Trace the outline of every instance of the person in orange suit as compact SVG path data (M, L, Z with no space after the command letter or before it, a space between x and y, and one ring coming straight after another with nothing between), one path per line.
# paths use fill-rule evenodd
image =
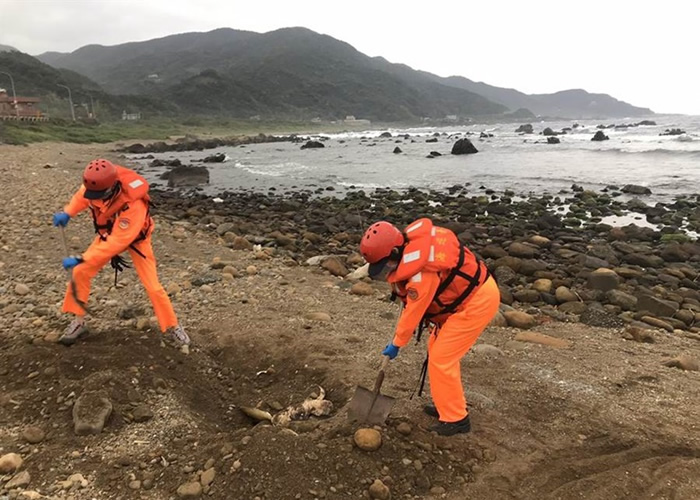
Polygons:
M63 258L63 268L72 271L72 278L66 292L62 310L76 316L60 338L61 344L70 345L86 332L85 323L86 305L88 300L92 279L108 262L119 263L119 255L126 250L130 253L135 269L151 301L162 332L177 346L190 345L190 338L178 321L170 300L158 279L155 259L151 242L154 224L149 212L150 198L148 194L149 186L145 179L132 170L116 165L104 159L96 159L88 164L83 173L83 184L62 211L53 215L53 225L65 227L70 219L86 209L90 210L97 235L86 251L80 256L72 256Z
M395 293L405 304L397 325L393 340L381 353L393 360L421 325L430 325L427 368L433 405L425 406L424 411L440 421L431 429L444 436L470 432L471 425L461 379L460 362L499 310L500 292L484 263L460 242L452 231L434 225L430 219L423 218L414 222L401 231L389 222L381 221L370 226L363 236L360 245L361 254L369 264L369 274L372 279L385 280L391 284Z

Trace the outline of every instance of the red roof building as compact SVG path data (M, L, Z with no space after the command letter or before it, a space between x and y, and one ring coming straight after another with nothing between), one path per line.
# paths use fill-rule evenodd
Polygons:
M27 119L31 120L44 118L38 106L40 99L33 97L15 97L7 94L6 90L0 88L0 119Z

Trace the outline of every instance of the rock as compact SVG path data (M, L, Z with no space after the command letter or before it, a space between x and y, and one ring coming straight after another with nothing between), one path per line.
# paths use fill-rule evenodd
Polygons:
M456 155L469 154L473 154L478 153L478 151L468 138L462 138L457 141L452 147L451 154Z
M368 263L348 274L346 277L347 280L356 281L368 277L369 264Z
M309 140L303 145L301 146L301 150L306 149L325 148L325 146L322 142L318 141Z
M618 287L619 283L619 276L613 270L605 268L598 268L589 275L587 284L588 288L595 290L608 291L612 290Z
M177 293L181 293L182 289L180 285L178 283L174 282L170 282L167 286L166 291L169 295L176 295Z
M637 309L638 299L630 294L617 290L611 290L605 295L609 303L617 306L624 310L633 311Z
M623 186L621 190L623 193L639 195L649 195L653 193L648 187L637 185L631 184Z
M609 137L606 135L600 130L595 133L596 134L592 137L591 141L602 141L609 140Z
M396 146L393 151L394 154L401 154L402 152L401 148L397 146Z
M258 272L257 267L253 265L250 265L246 267L246 272L249 276L253 276L257 274Z
M535 257L537 249L527 244L518 242L512 242L508 248L508 252L511 256L530 259Z
M488 326L491 327L507 327L508 323L506 319L500 311L496 313L496 314L489 324Z
M682 135L686 133L685 131L679 128L675 128L671 129L667 129L663 132L658 135L662 136L673 136Z
M505 353L501 349L489 344L475 344L471 350L476 354L481 355L489 357L495 357L503 355Z
M623 256L623 260L627 263L643 267L660 267L664 265L664 260L660 257L655 255L651 255L634 252Z
M14 290L15 294L19 295L20 296L24 296L30 293L30 291L29 287L25 284L21 283L17 283L15 286Z
M312 312L305 314L305 316L304 316L307 320L325 322L329 322L331 321L331 317L328 313L322 312Z
M700 364L697 359L694 358L687 354L683 354L676 357L663 363L665 366L679 368L683 370L692 371L696 371L700 370Z
M202 487L201 483L197 482L189 482L183 484L179 486L177 490L177 494L179 498L197 498L201 496L202 492Z
M27 426L22 432L22 436L24 440L31 444L36 444L42 442L45 438L45 432L41 428L34 426Z
M333 275L339 277L343 277L347 275L348 271L344 264L336 257L331 256L323 260L321 264L322 268L328 271Z
M372 428L363 428L357 430L354 435L354 441L358 448L364 451L376 451L382 446L382 437L380 432Z
M412 431L412 426L405 422L401 422L397 427L397 431L401 434L405 436L411 435Z
M228 246L234 250L250 250L253 248L253 244L244 237L240 236L235 236Z
M133 420L136 422L144 422L150 420L154 417L154 414L150 407L146 405L140 405L133 410Z
M568 288L564 286L561 286L556 289L555 294L556 299L561 303L578 301L579 297Z
M354 284L350 289L350 293L354 295L365 296L369 296L374 295L375 289L369 284L361 281Z
M211 484L215 477L216 473L215 468L211 467L207 469L201 474L200 481L203 486L207 486Z
M587 307L585 303L577 300L578 301L572 301L563 303L558 306L558 311L568 314L572 314L579 315L585 312Z
M517 133L532 134L534 131L532 124L523 124L518 127L515 131Z
M518 290L513 293L514 299L522 303L533 303L541 301L540 293L533 289L524 289L522 290Z
M113 409L112 404L104 391L96 392L84 392L75 402L73 408L73 414L74 430L75 434L80 435L99 434L102 430Z
M674 331L674 327L669 323L658 318L650 316L642 316L641 321L652 326L665 330L671 333Z
M0 457L0 474L8 474L13 472L20 468L23 462L22 458L19 454L15 453L9 453Z
M547 137L547 143L550 144L558 144L561 142L559 138L558 137L550 136L551 137Z
M430 493L433 495L438 496L444 495L446 492L445 488L440 486L435 486L430 489Z
M22 471L14 476L4 487L5 489L10 490L18 488L23 488L27 486L31 481L31 477L28 471Z
M389 487L384 484L380 479L376 479L369 488L369 495L371 499L380 500L391 500L391 493Z
M542 135L547 136L554 136L558 134L549 127L547 127L542 131Z
M168 187L192 187L204 184L208 184L210 181L210 177L209 170L205 167L182 166L174 168L167 173Z
M534 343L560 349L571 347L572 343L570 341L553 337L535 332L520 332L514 337L514 341Z
M503 314L509 326L524 329L528 329L533 327L536 323L536 319L531 315L522 311L512 310L514 311L507 311Z
M640 328L636 326L628 326L623 333L623 337L637 342L646 343L654 343L655 339L654 335L652 331L646 328Z
M546 248L550 246L552 241L548 238L540 235L533 235L528 240L531 244L535 245L540 248Z
M202 162L207 163L221 163L225 161L227 156L223 153L215 153L215 154L207 156L202 160Z
M533 289L539 292L544 293L550 293L552 289L552 282L550 279L542 278L537 280L532 284Z
M673 301L661 299L651 295L642 295L638 297L637 306L637 311L646 311L657 317L672 317L679 308L679 304Z
M142 484L140 480L131 480L128 485L130 489L134 490L138 490L141 489Z

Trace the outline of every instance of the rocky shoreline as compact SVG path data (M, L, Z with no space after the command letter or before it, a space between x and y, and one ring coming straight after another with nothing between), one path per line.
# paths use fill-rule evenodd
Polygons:
M467 196L465 186L453 186L449 193L381 190L370 193L350 189L344 198L319 196L323 189L280 195L249 192L224 192L216 200L192 191L186 197L174 192L156 191L154 197L160 217L186 221L198 229L216 234L222 244L234 249L252 249L255 245L300 263L316 256L311 262L321 264L332 254L333 264L325 266L341 278L365 263L356 251L363 228L373 220L387 219L401 226L425 215L458 233L460 239L484 259L498 281L502 294L502 317L496 318L499 324L528 328L536 324L532 314L542 313L561 321L580 321L593 326L630 326L700 333L700 244L686 233L700 232L700 196L651 207L636 197L626 202L616 199L622 191L612 185L606 193L588 192L577 186L558 197L549 196L514 199L511 192L498 195L483 188L484 195ZM660 230L632 225L616 227L601 222L604 217L631 214L646 218L647 223L660 226ZM626 186L623 191L633 191L637 186Z

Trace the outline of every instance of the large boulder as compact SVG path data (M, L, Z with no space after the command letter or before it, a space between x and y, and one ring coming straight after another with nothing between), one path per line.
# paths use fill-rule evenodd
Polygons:
M542 135L547 136L556 136L557 134L557 132L556 132L549 127L547 127L542 131Z
M318 141L312 141L310 140L305 144L301 146L301 149L308 149L321 148L325 148L324 144Z
M623 193L639 195L648 195L653 193L648 187L637 185L631 184L623 186L621 190Z
M515 131L516 133L520 133L531 134L534 132L532 124L523 124L518 127Z
M609 140L609 137L606 135L600 130L595 133L595 134L591 139L591 141L602 141Z
M547 143L550 144L558 144L561 142L559 138L554 136L551 136L547 137Z
M588 277L587 287L593 290L600 290L606 292L617 288L620 281L619 276L613 270L605 268L599 268L591 273Z
M112 412L113 406L106 393L102 391L96 392L84 392L76 401L73 407L73 412L74 432L78 435L99 434L103 429L105 424Z
M208 184L210 179L209 172L206 167L201 167L183 166L174 168L167 174L168 184L169 187L192 187L204 184Z
M474 154L478 152L478 151L468 138L462 138L457 141L453 146L451 153L454 155L470 154Z
M205 163L220 163L225 161L227 156L223 153L215 153L215 154L205 157L202 161Z
M679 304L677 302L666 300L650 295L642 295L638 297L637 308L638 311L646 311L657 317L672 317L679 308Z

